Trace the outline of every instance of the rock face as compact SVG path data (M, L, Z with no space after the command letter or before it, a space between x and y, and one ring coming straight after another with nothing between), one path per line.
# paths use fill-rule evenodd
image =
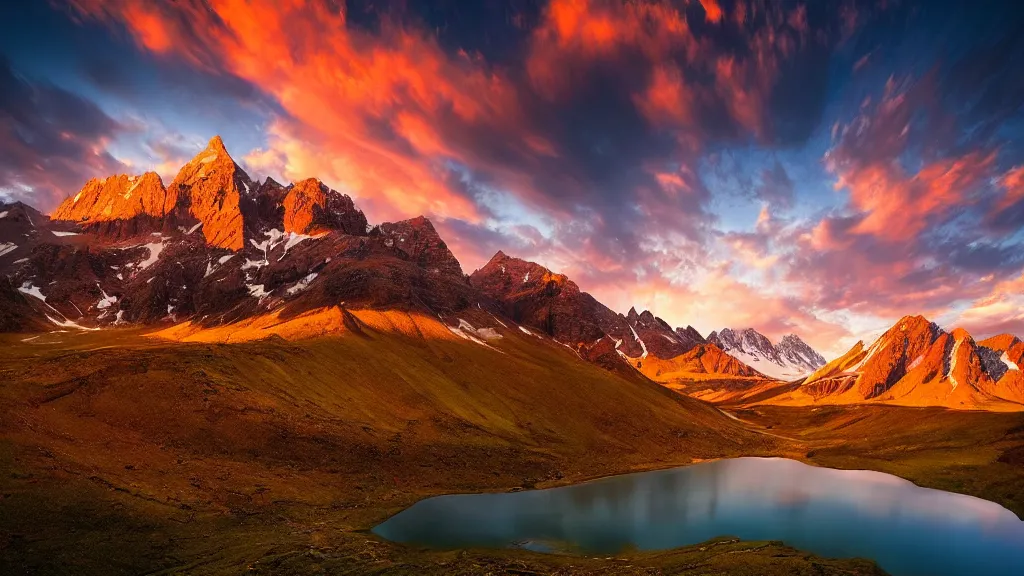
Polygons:
M121 239L158 232L163 228L167 212L167 192L160 177L151 171L139 176L120 175L91 180L75 195L67 198L51 215L52 219L76 222L84 229L110 239Z
M362 211L358 210L350 197L331 189L315 178L309 178L294 185L288 190L283 201L284 212L283 223L285 231L300 234L316 234L332 230L337 230L350 235L367 235L367 221Z
M769 339L751 328L736 330L726 328L718 332L712 332L707 339L739 360L753 367L765 375L782 380L796 380L811 373L825 365L825 359L794 334L784 336L778 345L774 345Z
M207 243L211 246L233 250L241 249L245 240L242 212L243 198L247 201L253 201L249 198L253 185L251 179L231 158L218 135L210 140L207 147L182 168L167 189L167 196L164 207L165 213L173 215L177 221L190 225L190 218L198 220Z
M689 325L684 328L676 328L675 331L678 337L684 341L690 343L694 346L702 344L707 344L708 340L704 337L692 326Z
M800 389L816 401L845 402L877 401L907 405L940 406L962 409L985 407L993 404L1024 403L1024 390L1021 386L1020 361L1024 360L1024 346L1012 335L1002 335L977 343L963 328L947 332L921 316L908 316L903 318L866 349L861 341L843 356L829 363L809 376Z
M538 264L511 257L499 250L488 263L470 276L470 283L486 296L496 301L504 314L516 322L533 330L539 331L563 343L581 343L592 342L607 335L603 327L612 324L617 315L581 289L564 275L554 273Z
M429 220L421 216L412 219L391 223L383 223L375 230L371 230L371 236L382 239L385 246L405 255L411 260L417 262L421 267L444 274L455 275L461 278L464 274L460 264L436 231Z

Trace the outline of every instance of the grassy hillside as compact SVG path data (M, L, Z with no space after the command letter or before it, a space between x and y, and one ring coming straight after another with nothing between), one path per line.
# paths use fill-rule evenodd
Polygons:
M146 337L137 330L47 334L38 337L6 336L0 357L0 457L11 473L2 478L0 536L5 572L63 573L69 564L81 573L135 573L157 569L181 570L204 557L209 563L188 570L230 571L280 549L290 555L323 542L344 551L371 538L361 532L423 496L454 491L500 490L559 484L598 476L740 454L763 454L776 450L776 440L747 430L705 404L674 394L640 377L626 379L579 360L571 351L550 341L508 333L489 347L459 339L427 339L365 328L362 332L289 343L280 338L241 344L182 344ZM402 555L408 550L372 539L371 549Z
M289 342L279 337L238 344L168 342L130 330L1 337L0 360L0 469L9 470L0 479L0 573L64 574L211 573L552 573L595 573L878 574L871 562L822 560L775 543L722 542L659 553L623 553L612 560L542 555L521 551L432 552L384 542L367 532L378 521L424 497L442 493L548 487L600 476L741 455L787 455L841 467L847 464L886 469L875 443L850 443L844 461L827 450L843 447L842 411L819 423L807 422L811 435L798 438L770 418L800 421L812 412L740 414L737 421L709 405L677 394L634 374L617 375L578 359L572 351L552 341L507 330L484 346L420 324L387 331L390 320L362 314L363 323L337 336ZM1023 487L1019 465L1001 463L1003 484L963 486L968 491ZM945 450L944 437L927 431L901 439L903 447L939 440L934 453ZM930 468L892 468L896 472L949 470L955 463L943 461ZM981 425L989 438L1008 422ZM852 426L851 438L867 438L866 431Z

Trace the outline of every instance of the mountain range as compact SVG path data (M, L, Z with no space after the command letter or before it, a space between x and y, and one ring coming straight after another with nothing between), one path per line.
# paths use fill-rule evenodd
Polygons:
M463 339L492 349L501 338L541 338L614 372L640 373L665 385L690 380L723 380L741 388L770 380L804 380L800 389L774 398L778 402L838 402L917 397L919 385L936 379L956 381L957 397L924 396L914 402L971 407L1023 401L1018 369L1024 347L1011 335L979 345L961 331L948 335L933 326L917 330L913 345L877 344L867 351L856 348L831 364L794 334L775 344L753 329L723 329L704 338L693 326L675 328L649 311L616 313L561 274L499 251L482 267L468 276L429 220L423 217L371 225L349 197L312 178L284 186L270 178L255 182L232 158L217 136L165 186L157 173L92 179L47 216L21 202L0 206L0 331L87 330L126 325L159 326L158 336L178 340L229 342L279 336L291 339L377 327L418 337Z
M691 372L759 376L756 371L731 357L690 327L675 329L649 312L616 313L582 290L567 277L499 251L484 267L467 276L430 221L422 217L371 226L351 198L311 178L286 186L269 179L255 182L231 157L218 136L186 165L166 188L157 173L90 180L78 193L68 196L48 217L19 202L4 207L0 218L2 331L41 330L50 327L89 329L125 325L177 325L161 335L182 339L252 339L274 334L289 336L357 328L359 322L371 322L365 310L399 310L419 319L419 325L440 320L449 337L462 337L485 344L513 323L519 336L546 337L566 346L582 357L614 370L643 369L645 363L666 361L684 365Z
M965 330L959 328L948 332L921 316L908 316L901 319L868 347L860 341L846 353L812 373L795 389L772 399L770 403L803 405L817 403L839 404L873 402L915 406L942 406L964 409L1020 410L1024 401L1024 376L1020 368L1024 363L1024 342L1011 334L1002 334L978 342Z
M734 357L769 377L781 380L794 380L808 375L826 364L826 359L800 339L796 334L785 335L777 345L752 328L737 330L726 328L708 335L708 340L727 352Z

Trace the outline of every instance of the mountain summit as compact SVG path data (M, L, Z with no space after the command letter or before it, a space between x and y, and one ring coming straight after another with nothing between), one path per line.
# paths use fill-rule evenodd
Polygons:
M718 332L711 332L707 341L714 343L739 360L753 367L763 374L782 380L795 380L807 375L824 366L826 362L822 356L794 334L785 335L776 346L768 338L751 328L736 330L725 328Z
M0 206L1 273L0 302L5 309L2 326L9 330L37 329L41 323L88 330L111 325L191 322L205 327L226 324L276 311L292 315L341 304L419 309L434 316L465 308L476 300L457 260L425 217L371 227L352 199L312 177L285 187L270 179L255 183L231 157L217 136L178 172L166 189L156 173L91 180L54 210L50 219L26 207Z
M811 374L797 391L782 403L856 403L869 401L918 406L944 406L960 409L996 409L1019 410L1024 401L1024 378L1020 372L1024 361L1024 343L1014 336L1006 334L976 342L967 331L959 328L948 332L921 316L905 316L866 349L863 342L858 342L850 351Z

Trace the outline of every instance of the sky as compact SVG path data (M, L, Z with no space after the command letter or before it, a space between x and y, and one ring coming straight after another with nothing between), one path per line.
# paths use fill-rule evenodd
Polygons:
M1024 328L1024 5L997 1L523 0L150 0L41 0L2 2L0 20L0 196L48 211L92 177L155 170L167 181L217 133L250 176L288 182L314 176L352 197L373 223L427 215L469 273L499 250L559 270L616 311L648 309L674 326L692 325L701 331L752 326L774 340L794 332L829 357L878 334L905 314L922 314L946 327L964 326L977 338Z

